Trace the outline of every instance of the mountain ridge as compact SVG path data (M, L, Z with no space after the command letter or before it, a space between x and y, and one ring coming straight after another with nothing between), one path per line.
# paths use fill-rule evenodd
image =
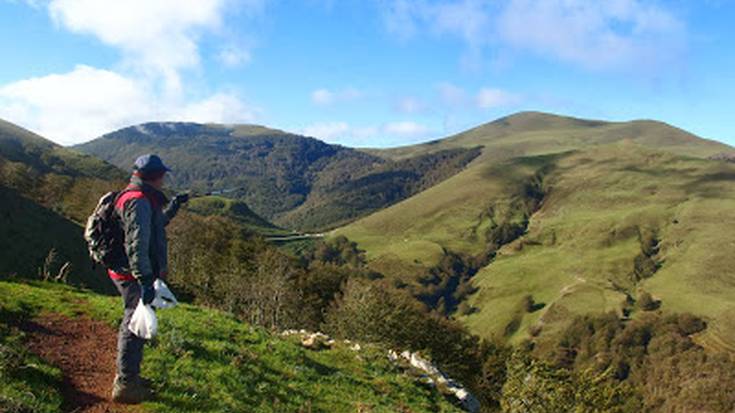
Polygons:
M531 140L534 145L545 145L545 153L563 151L590 144L583 141L585 132L593 132L599 134L600 144L623 139L627 136L637 136L637 140L646 145L663 145L680 154L691 153L694 149L696 156L705 157L721 152L726 152L735 150L732 146L715 140L701 138L685 130L661 121L644 119L621 121L592 120L535 111L526 111L502 117L441 139L419 144L392 148L376 148L364 149L369 153L395 159L452 147L462 147L480 145L502 152L510 152L510 156L519 156L528 148L523 142L509 142L502 139L509 137L522 141Z
M138 154L155 151L173 168L172 179L173 186L203 192L240 188L229 196L243 200L258 214L280 226L301 230L316 230L340 225L412 195L456 173L479 153L475 148L454 148L396 161L382 158L353 148L329 144L313 138L253 125L226 126L188 123L148 123L118 130L74 148L112 162L122 168L127 168Z

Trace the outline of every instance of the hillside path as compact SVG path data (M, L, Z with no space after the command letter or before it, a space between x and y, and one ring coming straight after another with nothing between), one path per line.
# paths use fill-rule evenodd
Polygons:
M61 369L63 376L61 391L63 399L62 412L87 413L136 413L140 411L136 407L113 403L110 399L110 392L115 373L116 344L116 330L104 322L93 320L85 316L73 318L55 314L41 316L27 323L22 327L28 334L27 344L30 350L48 362Z
M575 281L572 283L567 285L560 290L560 293L562 297L571 294L572 290L578 285L586 283L587 281L586 279L578 275L574 275Z

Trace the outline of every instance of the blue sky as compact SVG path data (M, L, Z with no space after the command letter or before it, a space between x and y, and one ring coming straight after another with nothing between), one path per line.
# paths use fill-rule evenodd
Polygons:
M0 118L19 124L62 144L80 143L121 127L147 121L189 120L199 122L258 123L352 146L393 146L439 138L520 110L540 110L581 117L620 120L643 118L663 120L705 137L735 144L731 118L735 88L735 1L569 0L149 0L0 0Z

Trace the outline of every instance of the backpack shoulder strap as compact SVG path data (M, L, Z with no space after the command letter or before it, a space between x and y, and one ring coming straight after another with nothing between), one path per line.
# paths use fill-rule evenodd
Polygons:
M119 211L123 210L127 202L132 199L140 199L146 197L144 193L140 188L134 187L127 187L127 188L119 192L115 200L115 209Z

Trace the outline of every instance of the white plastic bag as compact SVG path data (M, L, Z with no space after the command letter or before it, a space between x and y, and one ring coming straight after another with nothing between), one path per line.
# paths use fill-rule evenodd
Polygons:
M175 307L178 303L177 299L162 279L156 279L154 283L155 297L151 304L151 306L157 309L164 309L171 308Z
M151 306L152 305L145 305L141 299L135 310L128 325L128 329L137 336L144 339L151 339L157 334L158 324L157 318L155 312Z

